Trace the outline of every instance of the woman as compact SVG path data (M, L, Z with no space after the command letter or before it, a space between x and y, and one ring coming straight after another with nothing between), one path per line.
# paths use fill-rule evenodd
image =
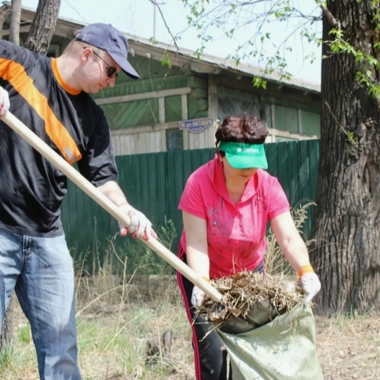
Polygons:
M302 285L307 294L306 301L309 302L320 289L320 282L310 263L307 249L292 220L289 203L285 194L277 179L263 170L268 167L263 144L268 133L264 122L249 113L242 115L232 115L225 118L216 131L216 157L198 169L189 177L180 201L179 208L183 213L184 228L179 246L179 257L185 262L198 274L207 280L228 276L244 270L249 270L263 272L266 243L265 235L268 220L278 243L287 260L298 274ZM194 314L204 298L204 292L178 273L177 278L189 320L192 325L196 380L215 380L228 379L226 357L226 352L216 332L208 332L211 326L199 316L194 320Z

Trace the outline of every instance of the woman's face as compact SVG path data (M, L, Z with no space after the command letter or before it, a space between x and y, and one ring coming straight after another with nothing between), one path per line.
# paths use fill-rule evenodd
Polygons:
M257 170L257 168L240 169L236 169L231 166L228 161L225 155L224 157L219 156L224 168L224 173L226 180L245 183L254 175Z

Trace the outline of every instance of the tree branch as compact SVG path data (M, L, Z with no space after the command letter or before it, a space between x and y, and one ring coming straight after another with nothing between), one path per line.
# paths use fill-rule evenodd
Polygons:
M332 27L337 27L339 30L340 28L340 22L336 20L334 16L332 14L328 9L327 7L322 4L320 7L322 9L323 13L325 16L327 20Z

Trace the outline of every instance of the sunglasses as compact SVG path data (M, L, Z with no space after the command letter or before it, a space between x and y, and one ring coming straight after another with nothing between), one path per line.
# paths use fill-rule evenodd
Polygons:
M99 58L107 65L106 69L106 73L109 78L117 78L119 73L115 71L117 71L117 69L113 67L108 63L97 53L93 50L92 50L95 55Z

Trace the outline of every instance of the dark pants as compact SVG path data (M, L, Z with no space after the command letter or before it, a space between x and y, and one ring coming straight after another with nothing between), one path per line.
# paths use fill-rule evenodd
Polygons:
M194 285L188 279L177 271L177 281L183 298L187 316L191 324L193 337L192 341L194 352L194 359L196 380L225 380L232 379L231 369L227 375L227 352L221 340L215 331L209 332L213 327L210 323L206 322L203 317L199 316L194 320L196 310L191 303L191 296ZM180 258L186 263L186 256L180 246L178 254ZM255 271L263 272L263 265L261 264Z

